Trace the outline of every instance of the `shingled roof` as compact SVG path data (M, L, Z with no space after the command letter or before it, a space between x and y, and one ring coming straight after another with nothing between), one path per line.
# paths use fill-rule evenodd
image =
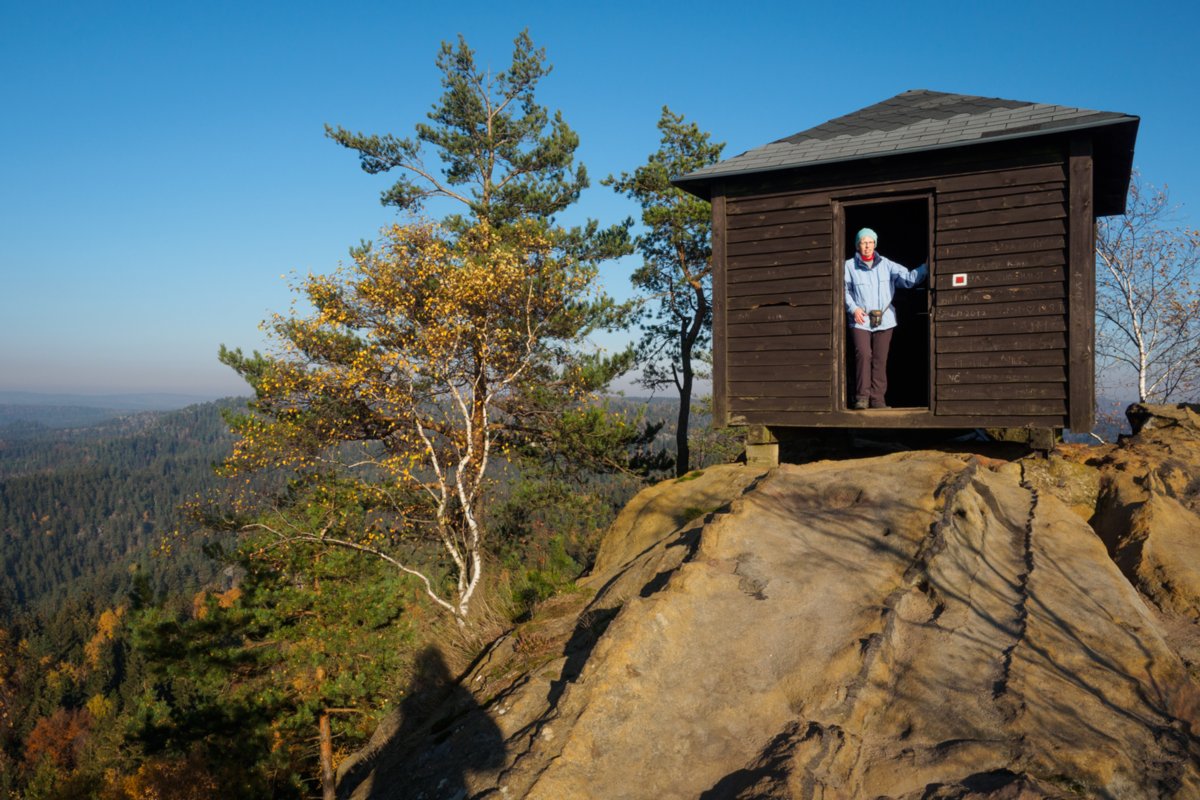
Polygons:
M675 185L706 197L705 185L716 179L874 157L969 146L977 143L1029 137L1131 122L1136 132L1137 117L1119 113L1088 110L1058 105L945 93L926 90L910 90L881 102L674 179Z

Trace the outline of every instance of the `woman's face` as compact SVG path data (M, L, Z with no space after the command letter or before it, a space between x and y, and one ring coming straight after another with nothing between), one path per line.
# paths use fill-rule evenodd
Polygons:
M875 245L875 241L868 237L863 237L858 244L858 251L864 260L870 260L873 256Z

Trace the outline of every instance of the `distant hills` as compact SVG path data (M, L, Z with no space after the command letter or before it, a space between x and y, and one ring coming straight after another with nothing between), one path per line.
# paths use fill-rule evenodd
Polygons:
M41 407L51 406L114 410L119 411L165 411L176 410L192 405L219 399L215 394L147 393L84 394L13 391L0 390L0 406Z
M44 429L72 428L93 425L129 413L152 411L173 411L215 400L214 396L162 393L129 393L98 395L12 391L0 391L0 436L23 437Z

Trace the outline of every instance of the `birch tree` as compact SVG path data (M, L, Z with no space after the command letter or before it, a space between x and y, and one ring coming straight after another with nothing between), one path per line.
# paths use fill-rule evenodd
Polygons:
M1167 190L1142 182L1136 174L1130 188L1125 215L1099 219L1097 229L1097 365L1102 385L1112 388L1132 380L1140 402L1193 401L1200 386L1200 231L1172 224L1172 211Z
M271 355L250 357L225 350L223 359L247 378L257 393L251 412L230 418L238 440L222 470L233 478L274 470L290 474L289 502L267 506L248 491L244 519L232 514L224 527L265 534L266 549L299 545L352 550L381 560L418 580L430 601L465 622L484 570L485 532L481 511L488 473L500 447L512 447L520 436L508 422L522 413L522 395L528 381L556 380L564 392L587 389L580 372L563 363L563 345L584 333L589 323L584 310L596 270L570 258L557 256L536 225L512 227L503 238L482 222L456 235L436 225L395 225L377 246L358 250L353 265L330 275L309 275L298 288L313 314L276 315L267 326L274 345Z

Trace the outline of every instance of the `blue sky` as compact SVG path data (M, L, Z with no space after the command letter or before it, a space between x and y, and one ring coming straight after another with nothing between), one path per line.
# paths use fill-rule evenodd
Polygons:
M164 391L218 396L245 393L239 378L215 361L218 345L262 347L258 323L292 301L285 274L329 271L346 257L347 249L396 218L377 201L389 179L362 174L353 155L323 137L325 122L367 132L409 134L441 92L434 59L440 42L464 35L482 63L505 68L515 35L526 26L555 69L540 91L541 102L560 110L582 138L579 156L594 179L577 214L614 222L637 210L598 183L601 176L634 168L657 146L655 124L663 103L695 120L734 154L916 87L1131 113L1142 117L1135 163L1149 182L1169 184L1183 225L1200 220L1200 164L1193 146L1200 128L1194 36L1200 12L1185 2L779 3L302 2L0 2L0 390L82 392ZM614 264L605 275L610 292L626 296L632 262Z

